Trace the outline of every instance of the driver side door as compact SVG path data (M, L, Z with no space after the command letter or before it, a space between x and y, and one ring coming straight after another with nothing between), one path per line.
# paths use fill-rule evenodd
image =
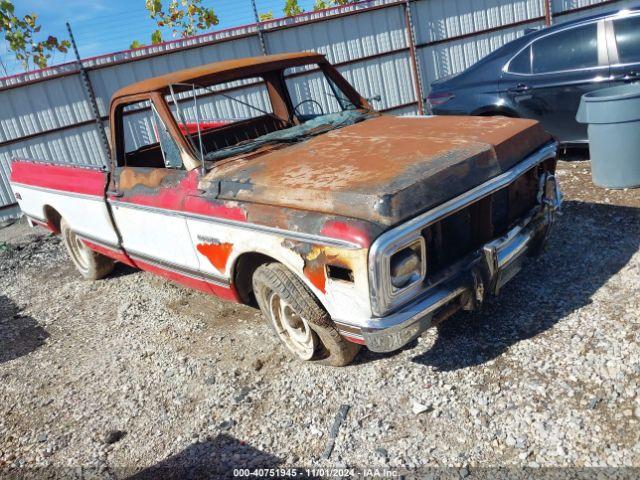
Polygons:
M126 105L122 111L120 140L123 148L118 148L116 165L112 174L111 187L106 196L121 237L122 247L137 266L167 276L174 274L188 274L198 270L198 261L192 247L185 217L180 214L186 196L194 190L197 184L197 171L187 171L183 164L181 149L169 133L166 123L158 112L158 107L151 99Z

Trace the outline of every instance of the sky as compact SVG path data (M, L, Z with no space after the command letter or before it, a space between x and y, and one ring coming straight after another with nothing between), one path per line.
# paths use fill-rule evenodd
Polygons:
M65 23L71 24L81 57L85 58L102 54L128 49L133 39L147 44L155 27L145 8L145 0L14 0L16 14L22 17L26 14L35 13L42 28L41 35L54 35L60 39L68 38ZM213 8L220 21L214 30L227 28L254 22L253 12L250 0L203 0L202 5ZM23 69L7 49L4 38L0 36L0 56L9 74L19 73ZM259 12L272 11L276 17L281 16L285 0L256 0ZM48 63L52 65L74 60L72 52L65 54L57 52ZM315 0L299 0L300 6L306 10L312 9ZM165 40L171 40L171 35L167 34ZM4 75L4 71L0 71L0 76Z

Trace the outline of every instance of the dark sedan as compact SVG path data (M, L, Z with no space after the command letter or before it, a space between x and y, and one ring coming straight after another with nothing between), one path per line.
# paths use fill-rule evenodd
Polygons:
M575 118L582 95L590 91L640 80L640 7L572 21L529 33L503 46L457 76L434 82L428 100L430 112L440 115L501 115L536 119L566 147L584 145L588 142L586 126L577 123Z

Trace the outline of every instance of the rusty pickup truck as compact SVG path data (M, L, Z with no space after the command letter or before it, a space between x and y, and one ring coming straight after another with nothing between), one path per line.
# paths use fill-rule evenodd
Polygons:
M60 234L74 264L84 277L96 280L109 274L117 261L229 300L258 306L285 347L299 358L338 366L350 363L362 344L377 353L397 350L460 309L475 310L518 272L526 256L541 251L562 200L555 178L556 144L536 121L498 117L399 117L378 113L321 54L297 53L224 61L159 76L124 87L114 94L110 107L111 164L103 168L55 164L34 160L16 160L12 165L12 188L28 221Z

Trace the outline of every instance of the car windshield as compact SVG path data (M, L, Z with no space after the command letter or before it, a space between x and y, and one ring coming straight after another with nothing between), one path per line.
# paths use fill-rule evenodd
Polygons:
M285 70L283 74L291 111L289 115L276 114L265 82L261 77L250 78L212 85L176 84L170 85L170 91L166 99L181 131L205 161L213 162L235 155L247 153L269 144L298 142L314 136L364 120L371 112L353 104L345 93L320 69L314 65Z

